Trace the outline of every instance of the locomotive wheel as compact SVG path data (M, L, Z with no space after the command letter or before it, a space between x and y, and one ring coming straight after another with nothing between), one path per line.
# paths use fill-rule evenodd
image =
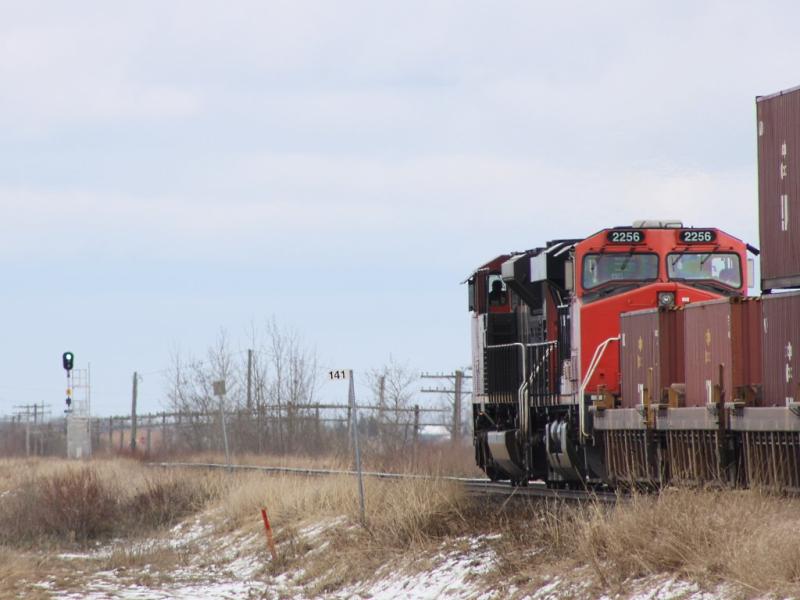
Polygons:
M497 482L502 478L499 470L492 466L487 465L484 471L488 478L493 482Z

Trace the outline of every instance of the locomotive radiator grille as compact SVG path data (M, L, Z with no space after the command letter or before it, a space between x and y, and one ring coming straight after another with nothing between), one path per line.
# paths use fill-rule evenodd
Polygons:
M522 344L489 346L484 349L485 374L483 391L491 404L514 404L518 402L518 395L521 385L526 382L526 395L531 406L558 405L560 392L560 367L558 346L557 342L545 342L524 345L524 358L521 353Z

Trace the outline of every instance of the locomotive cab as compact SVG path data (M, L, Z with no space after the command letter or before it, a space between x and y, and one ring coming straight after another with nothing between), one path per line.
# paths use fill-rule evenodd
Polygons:
M560 405L564 358L570 353L569 311L571 271L566 265L572 261L572 248L577 240L559 240L537 249L501 256L478 268L468 280L472 317L473 381L473 421L477 462L493 479L504 478L525 483L531 477L547 479L546 432L535 424L540 421L530 409L530 402L543 406Z
M622 313L657 307L672 308L728 296L744 296L748 285L742 268L747 265L747 246L736 238L716 229L684 228L680 221L639 221L632 227L619 227L600 231L579 243L575 253L577 293L575 311L580 313L581 328L578 360L586 392L593 395L610 394L618 399L620 392L620 375L618 349L615 340L592 366L592 360L603 342L619 337L619 317Z

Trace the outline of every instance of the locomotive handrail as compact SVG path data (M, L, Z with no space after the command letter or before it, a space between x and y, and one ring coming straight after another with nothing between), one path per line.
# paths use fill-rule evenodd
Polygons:
M529 421L528 406L526 399L526 391L529 385L529 379L527 369L527 363L526 352L528 348L549 346L546 356L558 342L555 341L546 341L548 342L530 343L527 344L519 342L503 344L488 345L484 348L488 350L506 348L518 347L521 351L522 371L521 382L517 391L518 408L520 419L520 431L527 439Z
M542 364L544 364L549 357L551 352L552 352L553 348L557 346L557 341L549 341L541 343L529 344L528 343L528 347L536 347L540 346L542 347L547 346L546 350L536 365L534 370L532 368L530 376L528 379L533 380L535 374L537 374L542 368Z
M620 336L615 336L607 339L598 345L590 362L586 377L582 383L580 388L578 400L579 404L579 421L580 425L581 441L588 436L585 429L586 413L586 404L584 401L585 390L606 349L611 342L620 340Z
M521 383L518 389L518 407L520 418L520 429L522 433L522 422L528 420L523 418L525 410L524 393L527 383L526 356L526 344L519 342L514 343L493 345L487 345L485 349L495 349L517 347L521 350L522 366L522 372ZM527 423L525 423L525 430L523 433L527 434Z
M545 347L547 348L536 365L531 370L530 376L528 378L528 388L530 386L536 376L547 362L554 348L557 348L558 344L557 339L545 342L530 344L528 346Z

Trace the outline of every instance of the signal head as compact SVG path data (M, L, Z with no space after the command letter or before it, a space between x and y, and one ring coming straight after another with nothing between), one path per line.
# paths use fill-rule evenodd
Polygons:
M64 369L69 372L73 369L74 358L74 354L71 352L64 352L62 356L62 364Z

